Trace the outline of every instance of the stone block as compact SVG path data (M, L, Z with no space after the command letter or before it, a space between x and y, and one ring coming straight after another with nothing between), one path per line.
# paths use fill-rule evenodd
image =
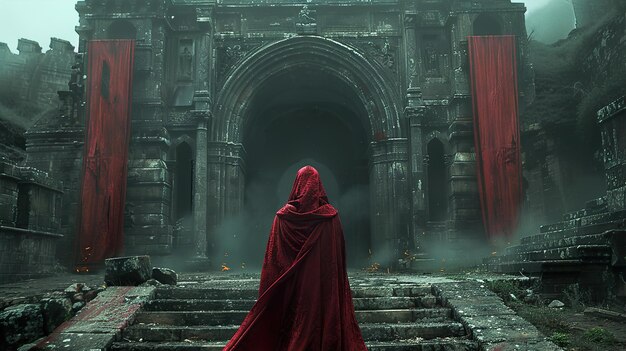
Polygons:
M139 285L151 278L152 272L152 267L150 257L145 255L143 256L133 256L105 259L105 283L109 286L122 286L127 285L134 286Z
M157 280L158 281L163 284L174 285L178 284L177 283L177 274L174 270L166 268L159 268L155 267L152 271L152 278Z
M43 318L40 305L35 304L23 304L10 307L0 313L0 349L9 349L22 344L30 342L43 336L44 329L43 326Z

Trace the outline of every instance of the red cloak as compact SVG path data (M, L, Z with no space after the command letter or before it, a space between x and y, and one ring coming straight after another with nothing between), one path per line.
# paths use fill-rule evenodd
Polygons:
M355 317L351 293L346 271L345 246L342 228L337 212L329 203L317 171L310 165L299 170L287 204L277 212L271 229L262 270L258 300L236 333L225 347L224 351L238 350L243 351L356 351L367 350Z

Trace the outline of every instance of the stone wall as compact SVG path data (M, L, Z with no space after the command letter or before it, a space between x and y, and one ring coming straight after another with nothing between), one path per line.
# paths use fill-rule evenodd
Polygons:
M6 160L0 160L0 281L5 282L51 273L55 267L57 242L63 235L57 234L59 226L59 216L62 212L61 183L50 179L47 173L28 167L20 167Z
M25 165L46 172L54 179L63 179L62 187L63 209L57 213L58 227L56 232L63 234L59 246L65 248L74 246L75 233L79 210L78 206L80 189L84 132L84 128L78 119L72 113L73 98L69 92L61 92L60 96L62 99L61 108L52 110L44 114L30 130L25 133L27 157ZM73 262L73 250L61 249L58 258L63 265L70 266Z
M603 159L606 173L607 189L607 203L609 211L617 211L626 209L626 97L622 97L602 109L598 113L598 122L601 127L603 151Z
M78 1L80 53L86 52L86 42L96 39L136 39L137 46L133 87L132 141L130 149L127 207L126 249L134 253L169 254L172 250L172 201L176 196L172 183L178 176L175 172L177 139L183 138L193 149L194 160L193 211L194 255L203 258L218 237L218 228L230 217L236 217L245 207L247 176L245 129L254 112L252 100L263 94L273 97L282 94L269 86L270 78L285 75L304 81L307 74L324 74L347 86L345 90L358 98L343 99L341 103L358 112L358 120L349 121L355 129L362 122L371 149L368 155L370 193L375 199L368 219L372 233L363 233L364 241L380 245L373 252L393 252L395 256L407 249L417 250L425 232L432 231L454 238L480 236L482 229L476 182L466 37L475 34L510 34L518 37L522 105L533 96L531 68L527 63L523 4L506 1L466 1L438 0L409 2L378 0L369 2L324 0L306 5L284 0L253 4L246 0L231 0L215 3L200 1L128 1L107 5L97 0ZM435 139L442 141L445 149L447 219L429 224L427 144ZM306 92L305 102L312 104L329 100L323 87ZM418 97L409 106L404 96L410 91ZM45 163L44 150L39 148L41 163ZM257 104L262 109L266 101Z

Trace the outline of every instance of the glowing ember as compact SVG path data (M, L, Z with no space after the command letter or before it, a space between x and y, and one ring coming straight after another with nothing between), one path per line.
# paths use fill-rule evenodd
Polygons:
M85 273L89 272L89 268L85 266L77 266L75 269L76 273Z
M373 273L379 271L380 267L380 264L376 262L375 262L370 266L365 268L365 271L371 273Z

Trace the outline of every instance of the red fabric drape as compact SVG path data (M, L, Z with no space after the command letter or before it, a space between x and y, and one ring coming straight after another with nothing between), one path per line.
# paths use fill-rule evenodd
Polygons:
M355 316L346 270L345 247L341 223L335 209L329 204L318 174L314 167L306 166L298 172L288 203L278 211L273 223L268 242L262 271L258 300L224 350L287 351L323 350L344 351L357 351L366 350Z
M473 100L475 146L476 151L478 187L485 229L490 237L510 237L514 232L517 225L522 193L522 187L518 109L516 46L514 36L479 36L481 37L468 37L472 96Z
M131 40L108 40L106 41L90 41L88 48L89 59L87 84L88 90L88 108L83 159L78 246L77 269L82 270L90 266L101 264L105 258L120 254L123 249L123 231L126 188L128 149L130 134L131 98L135 42Z

